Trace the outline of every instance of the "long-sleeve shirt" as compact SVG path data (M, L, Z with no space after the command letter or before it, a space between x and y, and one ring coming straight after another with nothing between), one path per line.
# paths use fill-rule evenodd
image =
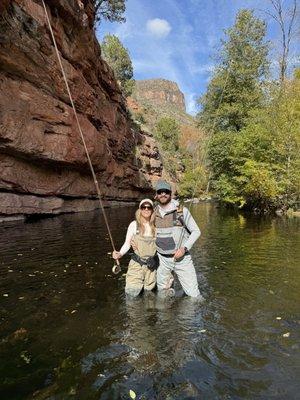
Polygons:
M131 222L128 227L126 236L125 241L120 250L120 252L122 256L128 252L131 246L131 240L133 237L137 232L137 223L135 220ZM146 237L151 237L152 235L152 233L151 228L149 223L146 223L144 226L145 230L144 235Z

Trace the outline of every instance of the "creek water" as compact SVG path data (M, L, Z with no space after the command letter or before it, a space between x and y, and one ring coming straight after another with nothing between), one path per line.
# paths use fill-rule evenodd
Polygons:
M8 222L0 224L0 309L1 313L0 372L0 396L2 400L25 399L53 400L76 399L130 399L130 390L135 392L137 399L300 399L300 308L299 304L300 284L300 264L299 219L247 216L219 209L213 204L204 203L192 206L191 210L203 233L192 251L202 293L206 300L204 304L198 304L183 295L176 281L176 297L160 301L155 294L140 297L134 301L126 299L124 293L125 275L113 276L111 272L110 244L102 217L98 212L67 215L27 223L19 222ZM122 244L128 224L133 219L134 207L107 210L117 247ZM124 258L122 274L126 272L128 258Z

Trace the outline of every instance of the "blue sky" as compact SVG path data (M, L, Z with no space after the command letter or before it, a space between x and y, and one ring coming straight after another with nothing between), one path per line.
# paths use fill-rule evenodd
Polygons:
M98 40L102 40L105 34L109 33L117 35L129 52L134 66L134 75L136 79L164 78L177 82L186 99L187 111L192 114L197 113L196 99L204 93L214 67L213 55L216 55L223 35L223 31L234 23L235 15L240 8L251 8L255 10L256 15L267 20L268 26L268 39L272 40L273 54L279 45L280 37L278 27L274 22L263 10L271 10L269 0L126 0L126 23L114 23L102 22L97 31ZM300 34L291 49L291 65L299 65L300 43ZM271 61L276 67L276 58L271 54ZM292 0L285 0L286 5Z

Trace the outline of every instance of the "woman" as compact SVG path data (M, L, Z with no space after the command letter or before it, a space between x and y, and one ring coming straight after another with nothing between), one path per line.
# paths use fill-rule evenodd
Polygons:
M136 211L135 220L131 222L128 228L125 241L119 252L115 251L113 253L113 259L120 259L123 255L127 253L131 246L130 242L133 238L135 245L135 249L129 264L126 276L126 281L125 292L134 297L138 296L142 290L150 291L156 286L156 272L155 267L157 267L156 252L153 202L149 199L145 199L140 202L138 211Z

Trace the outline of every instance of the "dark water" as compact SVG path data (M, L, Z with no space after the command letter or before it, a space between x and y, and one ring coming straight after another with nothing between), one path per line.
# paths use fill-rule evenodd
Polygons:
M130 399L129 391L134 390L137 399L300 399L300 298L299 219L257 218L224 212L209 204L199 204L191 209L204 234L192 250L201 290L206 299L205 305L199 305L182 296L177 283L177 298L161 302L154 296L141 297L135 301L126 301L124 294L124 275L111 276L110 246L102 217L93 213L62 216L33 223L6 223L0 225L0 293L1 329L0 358L1 400L26 399ZM135 209L108 210L116 243L121 244ZM124 272L127 260L123 260Z

